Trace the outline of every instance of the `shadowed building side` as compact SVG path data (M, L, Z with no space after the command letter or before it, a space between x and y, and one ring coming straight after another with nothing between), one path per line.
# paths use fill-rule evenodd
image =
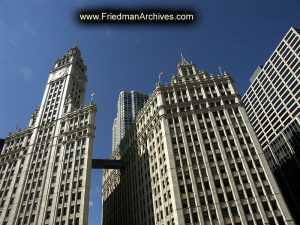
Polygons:
M4 145L5 140L4 139L0 139L0 154L2 151L2 149Z
M296 222L300 224L300 217L299 196L297 188L300 182L300 178L297 172L300 170L299 157L299 150L296 144L292 144L290 133L299 130L300 102L300 30L292 27L289 30L265 64L257 68L250 80L251 84L242 99L246 110L271 169L274 174L286 200L287 204L291 211ZM295 138L298 135L294 134Z

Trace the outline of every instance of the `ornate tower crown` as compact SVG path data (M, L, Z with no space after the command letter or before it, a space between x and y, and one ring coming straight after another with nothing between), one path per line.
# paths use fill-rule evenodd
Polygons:
M66 54L66 56L75 55L81 56L81 53L78 47L77 46L76 44L74 47L70 48Z
M183 57L181 53L181 62L177 65L178 71L178 76L189 76L195 74L196 72L195 63L194 65L191 61L190 63L185 59Z
M183 65L191 65L191 63L189 63L186 59L182 59L180 63L179 62L178 66Z

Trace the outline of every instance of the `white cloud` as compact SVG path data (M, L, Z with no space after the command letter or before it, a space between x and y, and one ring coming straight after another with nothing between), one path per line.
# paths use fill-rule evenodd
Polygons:
M17 41L15 39L11 38L9 39L9 43L12 47L16 47L17 45Z
M23 78L25 81L29 81L32 80L33 76L33 72L31 68L28 66L23 66L19 69L21 70L21 74Z
M0 29L1 33L5 28L6 30L6 24L1 18L0 21Z
M30 35L34 36L35 38L37 35L37 34L35 30L32 26L32 25L27 22L23 21L22 24L23 28L25 31L26 32Z

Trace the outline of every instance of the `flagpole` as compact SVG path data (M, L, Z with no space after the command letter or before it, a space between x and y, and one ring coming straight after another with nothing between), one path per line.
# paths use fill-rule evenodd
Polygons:
M93 102L94 96L95 96L95 92L92 92L91 96L91 100L90 104L94 103Z
M91 100L90 104L92 104L93 100L93 95L91 95Z
M220 74L222 76L221 66L217 67L219 68Z
M160 72L159 76L159 80L158 82L160 85L160 80L161 78L164 74L164 72Z

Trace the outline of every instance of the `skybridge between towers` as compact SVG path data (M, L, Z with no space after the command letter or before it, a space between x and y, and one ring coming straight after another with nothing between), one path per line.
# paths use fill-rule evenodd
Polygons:
M92 169L116 169L123 170L125 168L124 164L122 160L118 160L102 159L92 159Z

